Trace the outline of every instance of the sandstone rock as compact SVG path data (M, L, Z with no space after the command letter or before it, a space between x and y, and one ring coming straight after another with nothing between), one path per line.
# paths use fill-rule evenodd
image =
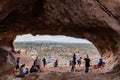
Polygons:
M112 65L116 65L112 67L116 72L118 69L119 71L120 51L120 11L119 9L120 5L120 1L118 0L1 0L0 3L0 47L12 52L14 51L14 47L13 47L12 43L16 36L22 34L30 33L34 35L38 34L43 35L41 34L58 35L64 35L82 38L88 39L90 41L95 45L98 50L100 54L108 64L109 67L111 65L108 63L112 63ZM118 66L114 69L113 67ZM0 53L1 54L3 54L4 53Z
M10 52L0 48L0 69L1 67L0 71L0 75L1 75L8 73L12 73L13 67L15 67L14 64L15 64L14 60L14 56L13 58L12 53L10 53ZM3 74L1 74L1 73L2 73Z

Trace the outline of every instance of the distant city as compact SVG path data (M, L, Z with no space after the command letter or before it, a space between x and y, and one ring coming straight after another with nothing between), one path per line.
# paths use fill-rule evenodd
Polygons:
M27 44L31 43L36 44L93 44L91 43L82 43L70 42L63 42L51 41L16 41L13 43L22 43Z

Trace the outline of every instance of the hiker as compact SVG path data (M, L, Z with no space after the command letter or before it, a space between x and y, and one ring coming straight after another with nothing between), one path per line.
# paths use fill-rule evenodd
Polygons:
M72 61L70 60L69 62L69 66L71 66L72 65Z
M90 65L90 60L88 55L87 54L85 60L84 58L85 62L85 73L88 73Z
M54 67L58 67L58 61L56 60L54 64Z
M25 68L25 64L22 64L20 68L19 69L20 75L22 76L26 76L24 75L28 74L28 68Z
M40 61L37 56L34 62L34 64L38 69L39 71L40 69Z
M20 57L18 57L16 61L16 70L19 69L20 59Z
M80 68L82 57L80 57L77 61L77 62Z
M98 62L98 72L100 70L104 63L101 57Z
M46 59L44 57L42 61L43 61L43 67L45 67L46 63Z
M72 63L71 72L73 72L75 68L76 62L76 54L74 54L73 57Z
M30 73L34 72L38 72L38 70L37 66L33 64L31 68L30 69Z

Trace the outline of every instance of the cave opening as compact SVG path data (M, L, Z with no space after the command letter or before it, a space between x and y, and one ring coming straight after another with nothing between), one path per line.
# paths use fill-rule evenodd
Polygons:
M30 34L25 34L27 35L18 35L14 41L14 48L17 53L15 54L20 54L16 57L20 56L23 59L21 63L22 64L27 64L27 67L33 66L32 65L34 61L31 61L32 60L36 60L34 59L38 56L41 62L41 65L42 63L43 65L42 60L45 56L48 67L53 67L53 65L56 59L57 60L59 61L59 66L69 66L69 61L72 60L72 57L75 52L77 60L76 61L81 57L82 57L82 64L80 65L84 66L85 62L84 64L84 57L85 59L86 55L90 55L89 56L91 60L91 65L97 65L98 61L101 57L97 49L92 42L89 41L85 39L77 38L61 35L53 35L55 36L49 35L38 35L34 36ZM27 60L31 60L30 61L29 63ZM41 67L43 67L42 65ZM27 58L24 58L25 57ZM78 65L77 66L78 68Z
M40 34L41 35L49 34L50 35L63 35L86 39L93 43L94 45L97 49L100 55L105 61L105 66L103 70L104 72L119 73L120 75L120 27L119 10L120 4L119 6L120 1L118 0L111 1L103 0L102 1L98 0L68 0L70 1L64 0L17 0L19 1L13 0L1 0L0 7L0 13L1 11L0 18L0 64L1 66L0 75L9 70L12 70L15 65L15 60L13 57L15 52L14 49L13 42L18 34L19 35L30 33L34 35ZM116 79L116 73L114 77L109 76L109 79L104 79L107 80ZM87 78L83 80L90 80L88 79ZM80 77L78 80L82 80ZM107 76L103 76L104 78ZM103 77L102 80L104 80ZM9 80L11 79L6 79ZM67 79L62 79L65 80Z

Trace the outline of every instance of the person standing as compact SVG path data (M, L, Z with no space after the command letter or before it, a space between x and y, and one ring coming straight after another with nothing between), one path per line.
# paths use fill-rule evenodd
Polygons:
M88 55L87 54L85 60L84 58L85 62L85 73L88 73L90 65L90 60Z
M74 72L75 67L76 63L76 54L74 54L73 57L72 63L71 72Z
M44 57L42 61L43 61L43 67L45 67L46 63L46 59Z
M58 67L58 62L57 59L54 63L54 67Z
M16 70L19 69L20 59L20 57L18 57L16 61Z
M80 67L82 58L81 56L77 61L78 63L79 68Z
M69 66L71 66L72 65L72 61L70 60L69 62Z
M40 69L40 61L37 56L34 62L34 64L38 69L39 71Z

